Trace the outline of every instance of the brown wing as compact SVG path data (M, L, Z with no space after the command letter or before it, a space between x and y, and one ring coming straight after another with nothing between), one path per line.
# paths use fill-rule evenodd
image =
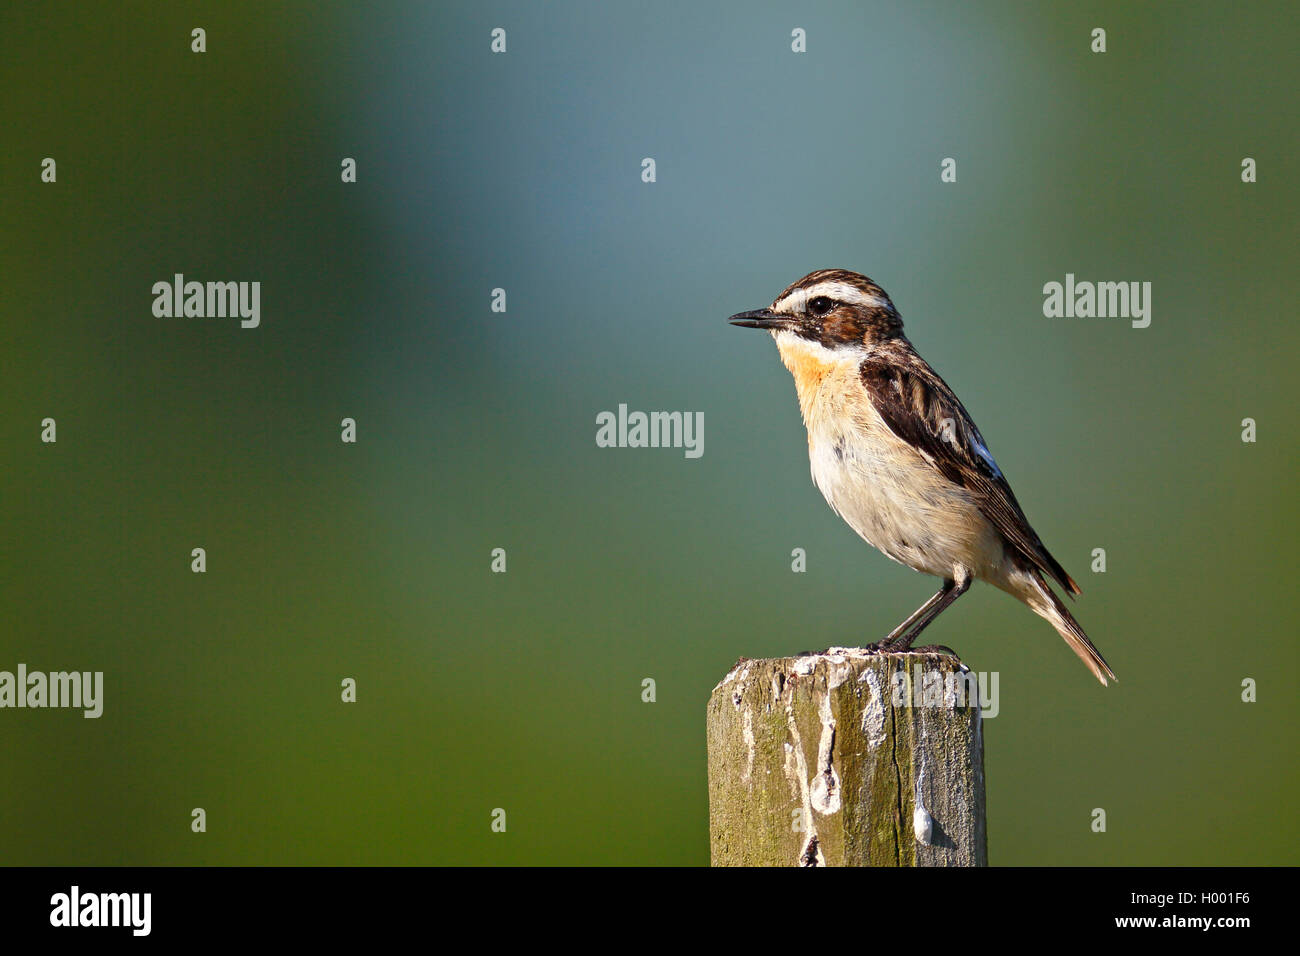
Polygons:
M911 444L949 480L970 492L984 515L1018 554L1039 571L1055 579L1068 592L1075 595L1081 590L1048 551L1036 535L967 411L946 383L909 348L899 350L894 361L865 360L860 368L861 378L883 420L897 436Z

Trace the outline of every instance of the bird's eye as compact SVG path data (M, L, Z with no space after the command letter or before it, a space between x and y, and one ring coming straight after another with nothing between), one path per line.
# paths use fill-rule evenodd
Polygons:
M832 310L834 304L832 300L824 296L819 296L812 299L809 304L809 309L812 314L819 317L825 315Z

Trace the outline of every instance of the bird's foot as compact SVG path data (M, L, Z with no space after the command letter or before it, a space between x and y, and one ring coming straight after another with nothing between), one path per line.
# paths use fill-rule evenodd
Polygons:
M882 653L886 654L900 652L907 649L897 638L891 640L887 638L868 645L863 649L873 653Z

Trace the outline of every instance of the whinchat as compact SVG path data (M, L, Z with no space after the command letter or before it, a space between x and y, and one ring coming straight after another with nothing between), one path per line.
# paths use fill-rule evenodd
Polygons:
M893 560L942 579L943 587L874 647L894 651L905 650L934 619L968 589L974 578L988 582L1017 598L1050 623L1103 685L1116 675L1044 578L1051 578L1072 596L1081 590L1048 551L1034 531L974 422L955 394L906 339L900 315L886 293L872 279L847 270L819 270L788 286L769 307L731 316L732 325L769 330L794 381L807 434L813 481L836 513L867 542Z

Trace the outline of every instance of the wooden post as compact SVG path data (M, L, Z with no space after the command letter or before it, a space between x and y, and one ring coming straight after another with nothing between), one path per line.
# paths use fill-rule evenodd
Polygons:
M769 660L741 660L714 690L709 702L707 723L711 856L713 866L896 866L987 865L982 729L976 678L955 657L917 652L889 654L833 647L820 654Z

